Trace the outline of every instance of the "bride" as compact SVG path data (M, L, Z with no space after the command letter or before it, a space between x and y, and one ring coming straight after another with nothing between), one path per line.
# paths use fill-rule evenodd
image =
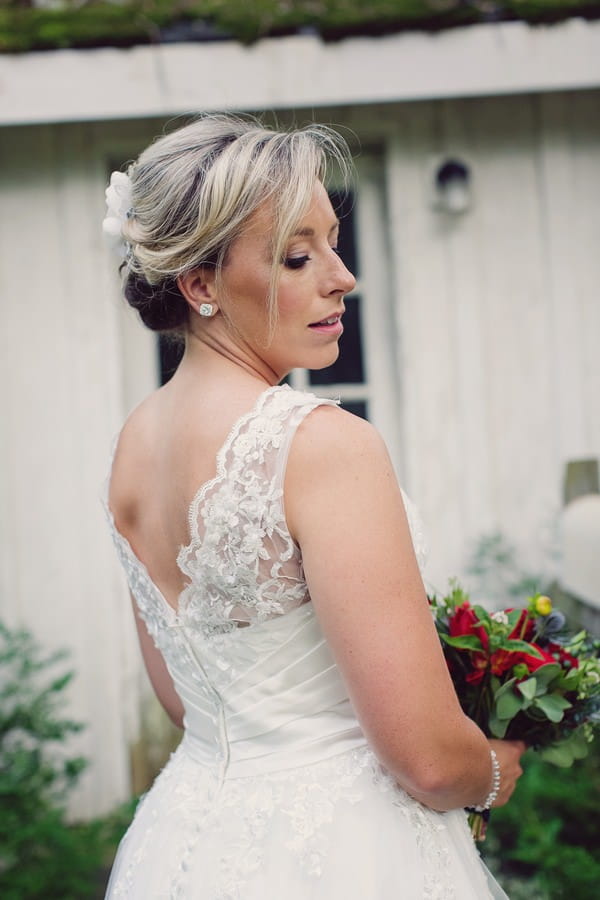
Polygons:
M348 169L347 151L337 134L318 125L284 134L267 129L253 119L208 115L158 140L124 173L112 175L105 231L122 242L124 294L150 329L181 333L185 354L172 380L147 398L126 421L116 446L106 502L112 533L131 588L142 653L156 694L173 721L185 729L181 744L140 804L116 857L107 897L215 900L400 900L475 900L505 896L479 859L466 825L464 806L496 807L507 802L521 773L522 743L490 740L461 712L442 654L423 587L408 514L385 447L374 427L325 400L280 383L294 367L320 369L334 362L343 328L344 298L355 282L336 252L339 224L324 185L329 162Z

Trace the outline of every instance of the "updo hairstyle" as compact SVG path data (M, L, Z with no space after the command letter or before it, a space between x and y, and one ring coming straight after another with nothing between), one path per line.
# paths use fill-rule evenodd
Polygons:
M273 265L269 296L264 298L272 327L276 320L276 295L280 266L289 239L309 207L316 179L324 181L329 163L335 162L345 178L350 170L348 147L338 133L318 124L286 132L271 130L253 118L221 114L207 115L153 142L128 170L132 185L132 208L122 226L122 234L130 249L123 267L125 298L139 313L145 325L155 331L185 331L190 310L177 285L177 277L199 266L215 267L217 286L231 245L242 232L248 220L266 200L273 202L272 252Z

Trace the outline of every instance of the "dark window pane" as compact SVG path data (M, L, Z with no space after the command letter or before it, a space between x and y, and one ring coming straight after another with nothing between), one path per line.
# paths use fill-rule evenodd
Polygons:
M185 345L182 338L178 338L161 334L158 339L158 348L160 375L160 382L161 386L168 382L176 370L183 355Z
M340 227L338 247L341 258L348 269L358 278L359 273L356 247L354 194L334 191L330 191L329 196L334 210L340 221Z
M344 332L340 340L340 353L338 359L330 367L320 370L314 370L309 373L311 385L321 385L346 383L355 384L364 382L364 371L361 339L360 332L359 309L360 299L358 295L345 298L346 311L343 318Z
M347 411L364 419L368 419L368 409L366 401L349 401L343 400L341 406Z

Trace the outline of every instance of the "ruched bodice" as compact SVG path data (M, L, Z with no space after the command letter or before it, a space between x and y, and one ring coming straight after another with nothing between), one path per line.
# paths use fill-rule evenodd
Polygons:
M506 896L486 874L474 848L462 810L441 815L414 801L381 767L367 743L315 613L303 572L301 553L288 532L284 511L283 488L287 457L296 430L312 409L331 402L282 386L265 390L251 411L236 422L216 459L216 476L199 489L190 506L190 542L177 556L185 584L175 609L168 604L125 538L118 533L106 502L113 537L133 595L149 633L163 656L185 709L185 732L179 747L143 801L120 848L106 896L153 900L265 900L285 895L286 900L470 900ZM422 530L411 503L405 499L417 557L422 564L424 553Z
M223 668L231 671L232 677L224 679L221 691L217 691L209 680L201 681L175 669L177 689L186 707L186 734L184 740L188 753L204 765L212 765L215 751L225 773L234 777L277 771L309 764L366 743L342 682L311 605L306 604L283 616L236 632L227 638L227 645L213 649L204 645L196 648L191 640L188 648L208 670Z

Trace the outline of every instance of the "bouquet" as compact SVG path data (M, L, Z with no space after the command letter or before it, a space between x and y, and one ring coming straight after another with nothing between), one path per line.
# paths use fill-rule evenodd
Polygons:
M481 606L472 604L457 582L451 582L451 592L442 598L429 598L449 670L462 708L479 726L488 737L523 741L548 761L562 767L569 767L575 759L586 757L595 726L600 722L600 641L592 640L584 630L570 636L565 630L565 617L559 610L555 610L549 597L539 594L529 597L525 608L512 608L490 613ZM489 813L469 812L471 832L477 840L484 840Z

